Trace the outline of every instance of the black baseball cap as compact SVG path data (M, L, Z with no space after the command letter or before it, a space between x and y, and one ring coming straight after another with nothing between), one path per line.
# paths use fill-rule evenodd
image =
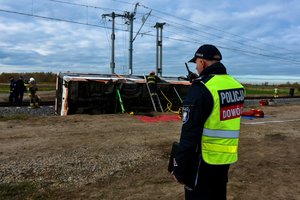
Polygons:
M213 45L207 44L203 44L205 45L200 46L198 50L195 52L194 57L188 62L192 62L194 63L196 62L196 58L202 58L208 60L214 60L218 61L222 60L222 56L219 50Z

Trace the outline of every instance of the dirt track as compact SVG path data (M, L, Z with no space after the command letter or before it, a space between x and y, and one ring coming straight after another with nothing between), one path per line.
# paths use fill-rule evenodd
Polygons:
M168 155L171 143L179 138L181 124L179 121L171 122L147 123L140 121L134 116L126 115L76 115L64 117L52 116L20 120L0 121L0 185L0 199L53 199L167 199L172 200L183 199L183 187L173 182L166 169L168 160ZM296 105L262 107L268 118L251 120L243 119L240 144L240 155L238 163L231 167L228 189L228 200L293 200L300 199L300 155L300 121L276 122L261 124L244 124L246 123L287 120L300 120L300 104ZM31 190L25 190L19 194L8 194L5 187L18 188L21 183L26 183Z

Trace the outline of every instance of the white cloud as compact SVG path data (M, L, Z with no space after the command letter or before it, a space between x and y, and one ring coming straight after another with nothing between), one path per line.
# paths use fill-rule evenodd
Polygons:
M180 74L185 73L184 64L193 54L200 44L209 43L217 45L221 50L224 56L224 62L233 73L283 73L287 74L292 72L300 75L300 70L296 61L300 59L294 56L290 52L300 52L300 16L299 12L300 4L294 0L281 1L277 0L271 1L250 1L242 0L237 2L232 0L193 1L189 0L157 1L144 0L140 2L134 24L134 36L141 24L141 17L150 11L148 8L154 8L150 17L140 33L146 32L152 35L138 36L133 45L134 50L133 61L139 73L148 72L155 64L155 54L156 30L153 26L157 22L166 22L163 31L163 62L166 67L163 71L167 73ZM49 20L2 12L0 16L0 65L9 66L10 70L36 70L55 71L59 70L72 71L90 70L100 72L109 72L110 54L111 54L110 39L111 30L103 28ZM91 7L69 5L46 0L1 1L1 9L28 13L95 25L111 28L111 22L106 20L106 26L101 19L101 14L110 13L115 9L116 13L123 14L123 11L133 11L135 2L123 3L117 1L103 0L83 0L65 1L74 3L91 5ZM120 31L127 28L122 18L116 18L116 36L115 45L116 63L120 72L128 65L128 32ZM272 55L295 60L289 63L289 70L280 70L275 64L285 62L276 58L262 56L258 54ZM0 71L9 70L1 67ZM265 68L267 64L269 71ZM243 67L242 72L239 67Z
M232 14L233 17L239 19L250 19L266 17L266 18L271 17L272 17L273 14L280 12L281 8L280 5L275 4L271 3L272 4L266 4L260 5L262 4L257 4L253 7L251 7L246 10L242 10L234 12Z

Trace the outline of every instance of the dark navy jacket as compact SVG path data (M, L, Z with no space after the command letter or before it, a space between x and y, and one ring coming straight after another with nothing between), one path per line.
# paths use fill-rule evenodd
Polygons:
M176 177L178 181L194 189L195 181L198 185L207 184L207 182L227 182L227 173L230 165L211 165L207 164L202 160L201 153L201 141L204 124L212 111L213 107L213 98L210 92L202 82L206 82L216 74L226 74L226 69L222 63L218 62L203 70L199 78L193 81L183 105L183 122L179 146L175 159L174 169L173 173Z
M13 91L15 94L16 90L16 81L14 79L10 81L10 90L11 94Z

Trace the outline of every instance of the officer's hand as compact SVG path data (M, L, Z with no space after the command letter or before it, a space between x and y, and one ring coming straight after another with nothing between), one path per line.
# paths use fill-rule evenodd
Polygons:
M192 83L193 81L194 80L198 78L198 75L194 73L192 73L192 72L187 75L188 80Z
M179 182L175 176L176 175L172 175L173 180L178 183L179 183Z
M174 171L171 172L172 177L175 182L179 183L179 182L174 174Z
M182 184L177 180L176 176L172 173L175 171L172 171L171 174L174 181L180 184Z

